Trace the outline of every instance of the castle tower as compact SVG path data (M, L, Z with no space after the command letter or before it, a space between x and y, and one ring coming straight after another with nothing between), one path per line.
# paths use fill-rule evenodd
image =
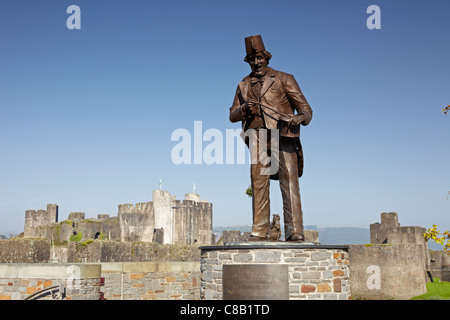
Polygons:
M398 214L395 212L384 212L382 213L381 214L381 225L382 225L384 229L393 229L399 227L400 225L398 221Z
M185 194L185 198L179 208L175 218L176 226L175 233L181 236L177 243L191 245L195 244L202 245L208 245L212 244L212 204L206 200L201 200L199 195L195 193L188 194Z
M58 206L55 204L47 204L47 210L27 210L25 213L24 238L33 238L42 237L45 236L39 233L43 231L38 228L38 227L50 225L56 223L58 220Z
M175 196L170 195L170 193L164 190L153 190L153 202L155 217L155 228L164 229L164 237L163 244L172 244L174 240L174 236L173 232L174 226L174 212L173 208L175 205Z
M197 238L198 244L203 245L209 245L213 244L212 223L212 203L204 201L197 203L197 207L196 214L198 223L196 224L196 228L194 228Z
M149 242L153 241L153 237L155 225L155 219L153 203L148 201L147 203L139 203L134 206L131 204L125 204L119 205L118 214L121 232L121 242L134 242L138 241Z
M191 200L196 202L200 202L201 201L200 196L200 195L194 192L195 193L186 193L185 196L185 200Z
M59 209L58 205L54 204L47 204L47 216L48 224L57 223L58 221L58 213Z
M208 245L212 244L212 204L199 198L201 197L197 193L186 194L185 199L181 202L165 190L153 190L153 202L139 203L134 206L131 204L125 204L119 205L119 217L121 232L121 241L144 241L149 242L153 241L154 230L158 230L158 235L162 235L162 243L165 244Z

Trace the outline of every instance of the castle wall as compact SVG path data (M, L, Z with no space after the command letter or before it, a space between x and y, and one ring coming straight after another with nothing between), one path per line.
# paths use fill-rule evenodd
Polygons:
M386 232L388 241L388 243L393 244L418 244L422 245L426 243L424 239L423 234L426 230L424 228L417 226L406 226L404 227L399 227L395 229L390 230Z
M121 234L119 219L117 217L113 218L100 220L92 219L77 221L66 220L56 224L39 226L35 228L35 233L42 238L46 238L52 240L56 243L69 242L74 235L79 235L79 241L86 241L86 240L99 238L113 240L120 240Z
M121 236L120 222L118 218L113 218L105 220L93 220L95 219L83 220L78 222L74 222L74 230L82 233L81 241L85 241L89 239L95 239L99 238L111 240L119 240Z
M65 241L69 241L73 231L73 228L71 222L70 224L66 222L62 222L62 223L50 225L45 225L39 226L35 228L35 232L39 235L40 238L45 238L54 241L55 243L59 243Z
M433 251L429 253L430 259L430 269L432 276L438 278L442 278L442 266L446 265L450 265L450 257L445 250L440 250L438 251Z

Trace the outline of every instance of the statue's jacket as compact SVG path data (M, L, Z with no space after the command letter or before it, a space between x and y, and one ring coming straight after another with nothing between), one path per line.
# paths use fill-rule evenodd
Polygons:
M303 155L300 140L300 125L292 126L288 126L288 120L296 114L303 115L301 125L305 126L310 123L312 116L312 110L293 75L270 68L268 68L267 74L263 77L264 81L261 88L260 95L256 96L251 87L251 75L246 76L238 85L233 103L230 109L230 121L235 122L242 121L242 128L244 132L249 129L257 129L261 128L270 129L278 129L280 137L294 138L297 148L299 178L302 174L303 170ZM244 108L249 99L259 102L260 107L258 113L247 116L244 111Z

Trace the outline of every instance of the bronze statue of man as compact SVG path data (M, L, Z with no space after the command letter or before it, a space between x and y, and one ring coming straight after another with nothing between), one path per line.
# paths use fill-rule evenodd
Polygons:
M266 241L270 223L270 202L269 198L270 180L279 180L283 203L284 228L286 241L304 241L303 222L299 185L299 179L303 172L303 154L300 139L300 125L307 126L312 119L312 111L293 75L272 69L268 65L272 56L265 48L261 35L245 37L246 55L244 61L248 62L251 68L251 73L242 80L238 85L233 104L230 110L230 122L242 121L242 128L244 133L250 130L257 132L275 130L279 136L277 150L271 142L269 133L269 140L261 139L268 144L262 151L274 162L274 153L278 162L278 171L274 174L263 173L261 169L268 166L261 161L251 162L251 176L253 223L250 241ZM246 142L250 152L261 152L261 148L258 143L250 143L246 138Z

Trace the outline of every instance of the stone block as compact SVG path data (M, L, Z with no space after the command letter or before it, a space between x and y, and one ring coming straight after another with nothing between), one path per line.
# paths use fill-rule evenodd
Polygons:
M203 273L203 280L207 282L212 282L213 278L213 272L211 271L207 271Z
M330 285L326 283L321 283L323 284L317 284L317 292L330 292L331 290L331 289Z
M302 257L287 257L286 259L285 257L285 262L288 263L302 263L306 261L306 258Z
M31 294L37 291L37 288L35 287L27 287L26 292L26 294Z
M281 253L276 251L256 251L255 254L255 262L258 263L279 263L281 260Z
M316 286L314 285L302 285L301 290L302 293L308 293L315 292L316 288Z
M129 277L130 280L134 279L135 280L142 280L144 278L144 274L142 273L139 273L135 274L130 274Z
M337 277L340 276L344 276L344 271L342 270L337 270L333 271L333 276Z
M329 292L324 292L323 295L323 300L337 300L338 297L337 293Z
M331 254L332 253L324 251L326 252L312 252L310 258L311 261L320 261L327 260L331 258Z
M315 271L313 272L304 272L302 275L303 279L307 280L308 279L320 279L321 277L321 272Z
M300 291L300 286L296 284L292 284L290 285L289 286L289 293L299 293Z
M336 292L340 292L342 291L341 278L336 278L334 279L333 280L333 291Z
M249 262L253 259L251 254L235 254L234 257L234 261L237 262Z

